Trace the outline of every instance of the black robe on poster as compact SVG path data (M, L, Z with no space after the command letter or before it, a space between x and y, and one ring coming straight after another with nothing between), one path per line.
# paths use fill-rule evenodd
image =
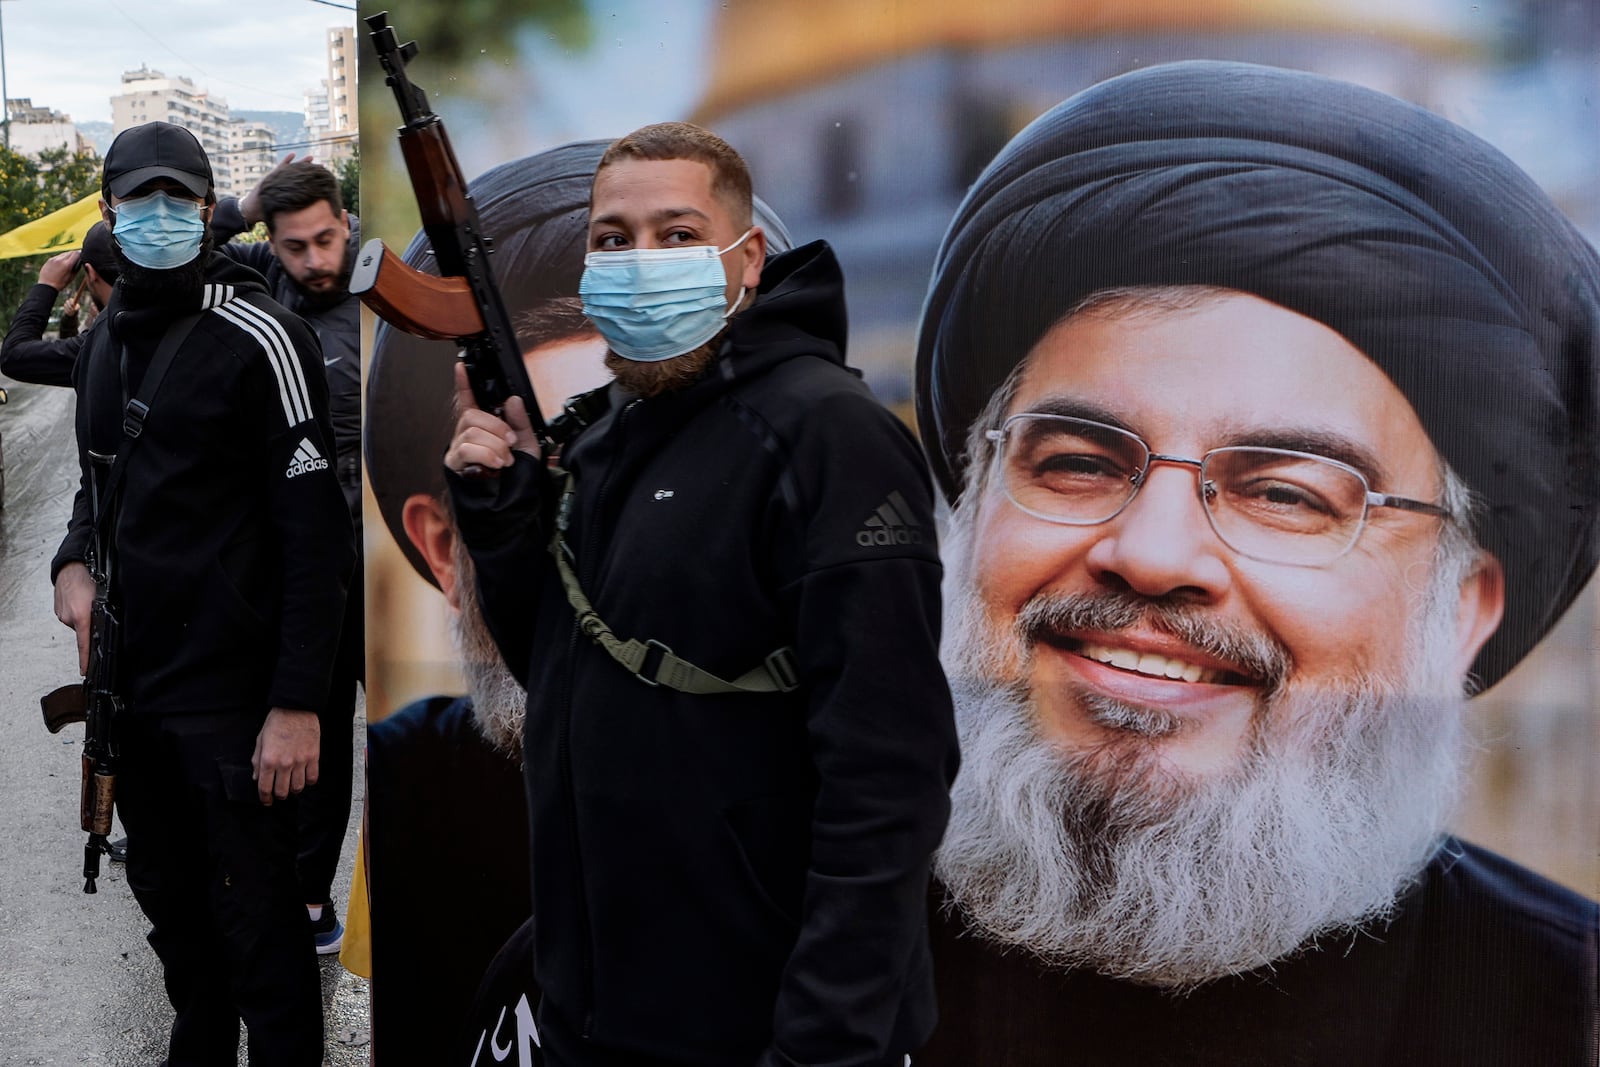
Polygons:
M931 1042L913 1058L916 1067L1093 1067L1115 1065L1206 1067L1591 1067L1596 1061L1599 906L1491 852L1448 840L1388 925L1332 939L1275 966L1213 982L1184 997L1079 971L1048 971L1020 950L1004 953L967 932L962 916L935 907L933 945L940 1020Z

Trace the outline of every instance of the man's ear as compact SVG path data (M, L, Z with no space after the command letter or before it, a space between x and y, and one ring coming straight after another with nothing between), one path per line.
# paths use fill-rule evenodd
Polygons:
M456 534L445 504L435 496L419 493L407 497L402 506L402 525L409 539L423 557L452 609L459 610L459 593L454 557Z
M107 201L102 197L98 202L101 218L109 229L114 231L116 217Z
M1499 627L1504 611L1504 574L1498 560L1488 552L1481 552L1473 571L1462 584L1458 598L1456 621L1456 674L1464 679L1482 648Z
M740 286L752 293L759 287L762 269L766 256L766 241L764 232L760 226L752 226L750 233L740 248L742 268Z

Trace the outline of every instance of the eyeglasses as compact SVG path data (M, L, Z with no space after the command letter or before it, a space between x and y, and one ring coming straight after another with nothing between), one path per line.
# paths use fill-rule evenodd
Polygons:
M1188 466L1197 470L1199 495L1214 533L1233 551L1257 561L1312 567L1327 565L1347 553L1360 537L1371 507L1387 507L1448 519L1449 511L1430 503L1374 492L1361 472L1340 461L1308 453L1268 447L1230 446L1211 450L1198 459L1154 453L1140 437L1115 427L1065 416L1024 412L1007 418L1000 429L986 431L986 439L996 442L995 470L1009 500L1027 514L1057 524L1092 526L1112 520L1134 500L1156 462Z

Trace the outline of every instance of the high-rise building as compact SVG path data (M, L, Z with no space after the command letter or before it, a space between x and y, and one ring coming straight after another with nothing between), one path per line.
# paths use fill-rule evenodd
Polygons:
M254 187L275 163L275 131L270 125L250 120L233 120L229 125L228 171L231 188L226 193L219 187L218 195L243 195Z
M144 66L122 74L122 90L111 98L114 134L149 121L167 121L185 127L197 136L211 161L217 196L243 196L275 162L273 129L256 122L233 119L225 100L195 86L187 77L170 77Z
M356 137L358 125L356 102L356 52L353 26L330 27L327 33L329 116L331 133L342 138L338 146L341 152L329 152L329 159L339 159L349 156Z
M168 76L145 65L121 75L122 89L110 98L114 133L151 121L167 121L184 127L195 135L206 151L211 163L218 195L236 195L229 152L231 135L229 111L225 100L199 88L189 78Z
M354 88L356 83L354 29L350 26L329 27L326 34L328 76L317 87L305 90L305 122L312 144L310 151L333 167L352 156L355 150L358 123Z

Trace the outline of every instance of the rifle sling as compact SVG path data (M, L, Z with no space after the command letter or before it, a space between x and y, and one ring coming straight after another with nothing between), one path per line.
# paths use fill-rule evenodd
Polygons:
M152 361L141 382L139 394L124 405L123 437L118 446L104 486L94 495L95 509L94 522L108 539L112 530L106 520L114 507L115 495L129 455L140 436L152 402L164 380L178 350L202 315L200 311L173 321L165 332L153 356ZM125 349L121 358L125 362Z
M568 558L571 553L563 537L576 484L570 473L557 468L554 472L564 485L549 549L555 561L568 601L576 613L580 630L643 683L698 695L728 693L789 693L798 688L799 680L793 650L788 645L771 652L759 665L729 682L675 655L669 647L657 640L620 639L600 618L583 591ZM658 654L652 666L652 652Z

